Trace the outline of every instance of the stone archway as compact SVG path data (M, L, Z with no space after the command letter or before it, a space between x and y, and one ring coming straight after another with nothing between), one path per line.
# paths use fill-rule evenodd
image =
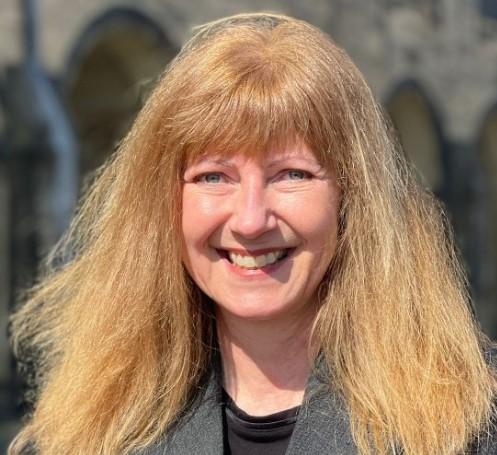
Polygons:
M443 155L443 143L437 119L429 102L421 89L414 84L406 84L397 89L387 102L386 108L399 135L400 141L404 151L419 173L422 184L439 196L443 197L447 183L447 175Z
M127 10L110 11L89 26L80 39L70 60L69 68L63 84L64 93L80 144L80 175L83 177L102 164L112 152L129 127L143 100L156 78L178 50L167 41L160 27L138 13Z

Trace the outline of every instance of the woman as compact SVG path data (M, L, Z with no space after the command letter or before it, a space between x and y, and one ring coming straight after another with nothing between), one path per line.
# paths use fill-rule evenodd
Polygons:
M496 453L491 426L496 389L495 372L485 355L491 347L478 328L469 309L464 279L438 205L414 183L412 174L392 142L379 109L356 66L324 33L301 21L271 13L234 16L201 27L168 68L111 163L101 171L59 252L72 258L60 269L50 271L13 319L15 346L34 345L39 353L39 397L33 414L9 451L15 455L28 445L41 454L219 454L224 453L353 454L387 453L422 454Z

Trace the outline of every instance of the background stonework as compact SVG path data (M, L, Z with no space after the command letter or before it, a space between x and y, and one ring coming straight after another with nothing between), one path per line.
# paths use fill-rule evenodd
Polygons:
M201 1L163 0L121 1L102 0L41 0L36 3L36 41L40 62L70 116L79 145L80 183L111 153L129 125L156 77L190 34L193 26L230 14L261 10L286 13L307 20L329 33L354 59L397 128L406 153L419 170L421 181L443 201L454 227L457 240L468 270L477 313L483 328L491 337L497 337L497 6L493 0L340 0L280 1L206 0ZM12 232L11 205L12 179L7 167L12 154L6 139L10 112L0 104L0 403L11 402L6 408L0 408L0 452L12 434L16 417L15 400L9 400L16 390L6 336L7 315L12 303ZM21 1L0 0L0 93L7 91L7 73L24 61ZM37 220L28 218L24 222L33 224L33 230L41 229ZM41 245L45 251L51 245Z

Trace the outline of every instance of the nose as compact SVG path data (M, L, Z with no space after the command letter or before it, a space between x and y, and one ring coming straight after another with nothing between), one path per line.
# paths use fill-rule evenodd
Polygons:
M234 201L232 213L229 225L232 231L248 239L254 239L276 227L276 219L272 209L269 196L263 179L257 176L247 178L247 180L241 182Z

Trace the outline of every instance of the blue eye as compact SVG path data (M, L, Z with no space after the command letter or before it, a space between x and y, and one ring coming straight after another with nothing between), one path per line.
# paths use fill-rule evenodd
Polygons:
M300 170L293 169L287 171L286 174L289 180L303 180L307 178L309 178L310 174L308 172Z
M220 183L221 181L221 175L220 173L216 173L212 172L214 173L208 173L201 175L197 178L197 181L204 183L213 184Z

